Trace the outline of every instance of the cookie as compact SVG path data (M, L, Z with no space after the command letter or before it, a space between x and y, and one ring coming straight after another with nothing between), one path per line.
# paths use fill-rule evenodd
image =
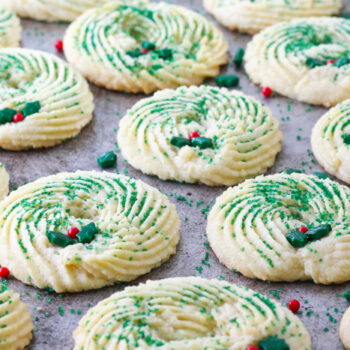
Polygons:
M279 94L305 102L318 105L332 106L350 97L350 53L348 49L350 44L350 20L341 18L321 17L295 20L274 25L255 35L248 45L244 58L246 71L253 82L264 87L269 87Z
M8 288L6 280L2 283L0 279L0 350L20 350L25 348L30 343L32 336L33 325L31 321L30 314L26 309L27 305L21 302L19 295Z
M0 147L9 150L20 150L34 148L50 147L59 144L63 141L78 135L81 129L91 121L94 107L93 98L86 80L77 72L62 60L50 54L35 50L6 48L0 50Z
M278 303L245 287L239 287L224 281L188 277L186 278L173 278L149 282L133 287L129 287L100 302L82 318L77 329L74 333L75 345L74 349L146 349L187 349L238 350L247 349L249 345L265 345L264 349L283 350L311 350L311 342L309 334L299 318ZM270 348L267 343L276 345Z
M0 162L0 200L1 200L8 194L9 190L9 176L4 166Z
M37 20L50 22L57 21L65 21L70 22L77 18L81 14L87 10L100 5L108 1L109 0L1 0L2 4L16 12L19 16L27 18L32 18Z
M179 237L180 222L174 205L156 189L140 181L130 178L107 173L81 171L74 173L64 173L44 178L23 186L12 193L0 203L0 265L7 266L15 277L25 283L42 288L51 288L57 292L75 292L100 288L118 281L130 281L158 266L175 253Z
M281 149L280 143L282 135L279 129L279 122L273 118L269 109L261 105L257 100L238 91L207 86L193 87L181 87L175 90L165 90L155 93L152 97L141 100L127 112L126 116L121 120L118 135L118 142L123 156L131 165L147 174L155 175L165 180L169 179L193 183L200 182L210 185L234 185L248 178L264 172L273 165L276 155Z
M19 46L21 37L21 26L19 20L13 12L0 6L0 48L5 47L15 47Z
M150 93L156 90L177 87L181 85L198 85L207 77L215 77L219 72L219 67L228 61L227 51L228 43L224 41L222 33L203 17L196 13L180 6L171 5L161 2L129 6L122 2L115 1L98 8L87 11L68 27L64 40L64 50L68 61L75 67L88 79L96 84L109 89L135 93L139 92Z
M257 0L253 1L241 0L203 0L204 7L210 13L221 23L225 26L233 30L238 30L247 33L254 34L271 25L284 21L290 20L294 18L308 17L327 16L340 13L342 5L342 0L320 0L316 1L304 0L295 0L291 1L279 0Z
M319 119L315 125L312 132L311 141L313 152L317 160L327 172L335 176L346 183L350 184L350 126L350 98L334 107Z
M350 348L350 331L349 333L350 327L350 308L348 308L341 321L340 327L339 331L341 340L346 350L349 350Z
M221 262L230 269L235 269L250 278L275 281L285 281L312 280L316 283L322 284L341 283L350 280L350 256L348 247L350 242L350 189L330 180L300 173L282 173L248 180L236 187L227 189L217 200L208 217L207 233L210 245Z

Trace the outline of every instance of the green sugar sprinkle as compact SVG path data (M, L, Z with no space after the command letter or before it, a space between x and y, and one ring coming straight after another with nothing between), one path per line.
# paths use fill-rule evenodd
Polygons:
M258 345L260 350L289 350L290 348L288 344L286 343L284 339L276 338L278 337L273 337L271 336L259 341Z
M234 87L238 86L240 79L238 76L232 74L228 74L226 75L220 75L218 76L214 79L217 85L221 87Z
M0 125L8 123L13 121L13 117L17 112L18 111L9 108L5 108L5 109L0 110Z
M245 53L244 49L240 48L239 48L236 53L235 57L233 61L237 68L239 68L242 64Z
M76 241L66 235L63 234L59 232L49 231L48 230L46 234L48 239L53 245L56 245L62 247L66 247L68 246L76 243Z
M39 112L41 108L41 105L39 101L36 101L32 102L26 103L22 111L23 116L26 117L34 114Z
M117 156L112 150L101 155L97 160L98 164L102 169L111 168L116 166L117 158Z

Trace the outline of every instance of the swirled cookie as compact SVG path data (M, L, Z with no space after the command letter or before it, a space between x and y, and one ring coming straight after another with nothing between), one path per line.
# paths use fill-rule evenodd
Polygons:
M206 86L193 87L181 87L175 90L165 90L157 92L152 97L141 100L127 112L126 116L121 120L118 135L118 143L125 159L133 166L148 174L156 175L163 179L172 179L188 182L200 182L210 185L234 185L248 178L264 172L273 165L276 155L281 149L280 141L282 137L277 119L273 118L269 109L263 106L253 98L240 92Z
M311 142L314 155L318 161L325 169L329 173L335 176L345 182L350 184L350 99L335 106L319 119L315 125L312 132Z
M51 288L58 292L75 292L103 287L118 281L130 281L158 266L175 253L179 237L179 220L175 207L159 191L144 183L133 179L108 173L86 172L81 171L74 173L63 173L38 180L19 188L2 201L0 205L0 264L8 267L14 276L25 283L42 288Z
M109 0L1 0L2 5L16 12L19 16L23 17L32 18L38 20L51 22L56 21L72 21L88 9L98 6L108 1Z
M291 1L279 0L257 0L253 1L249 0L203 0L204 6L207 11L214 15L215 18L224 25L231 29L252 34L256 33L267 27L282 21L286 21L295 18L306 17L327 16L339 13L342 6L342 0L295 0Z
M13 12L1 7L2 5L0 3L0 47L19 46L21 33L21 28L19 20Z
M262 176L249 180L238 186L227 190L218 198L208 217L207 233L210 244L220 261L230 269L235 269L248 277L276 281L292 281L312 279L314 282L323 284L340 283L350 280L350 189L331 180L295 173L290 174L282 173L269 176Z
M8 194L9 190L9 176L4 166L0 162L0 200L1 200Z
M346 350L349 350L350 348L350 308L348 308L341 321L339 332L341 340Z
M309 334L300 320L287 309L276 302L247 288L239 287L223 281L189 277L187 278L174 278L157 281L150 281L135 287L129 287L100 302L85 315L79 323L78 329L74 332L75 350L88 349L92 350L103 349L155 349L168 350L183 349L240 350L245 349L250 345L260 345L261 349L300 350L311 350L311 342ZM262 347L265 343L274 344L274 347Z
M77 72L62 60L52 55L39 51L24 49L0 49L0 147L9 150L19 150L31 148L51 147L77 135L83 127L91 121L94 107L93 98L86 80Z
M245 55L245 68L252 81L263 86L268 86L280 94L305 102L327 106L332 106L350 97L350 20L338 18L323 17L295 20L274 25L257 34L248 45Z
M0 279L0 350L20 350L25 348L30 342L32 335L33 325L31 321L30 314L26 309L26 304L20 301L20 296L12 291L7 286L6 281L2 283Z
M228 43L224 41L222 33L204 18L198 14L182 7L168 4L161 2L129 6L122 2L114 1L96 9L89 10L72 23L66 33L64 41L64 48L67 59L74 66L86 77L96 84L110 89L136 93L140 92L149 93L159 89L172 88L182 85L199 85L205 77L213 77L219 73L219 67L227 62L227 53Z

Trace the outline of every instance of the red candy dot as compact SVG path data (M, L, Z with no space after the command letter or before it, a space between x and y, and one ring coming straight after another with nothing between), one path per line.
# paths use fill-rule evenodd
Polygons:
M150 52L148 49L143 48L141 51L142 53L146 54Z
M261 93L266 97L270 97L272 94L272 89L269 87L265 87L261 89Z
M192 138L196 138L201 136L200 135L199 132L195 131L193 132L191 132L189 136L189 139L191 142Z
M299 301L294 299L295 300L291 300L288 305L288 308L294 313L298 312L298 311L300 308L300 303Z
M23 114L19 113L16 113L13 117L13 122L15 123L20 122L24 120L24 118Z
M68 236L73 239L76 239L77 234L81 231L78 228L74 227L73 227L69 229L68 232Z
M10 273L9 269L5 267L1 267L0 270L0 278L8 279L7 278L9 277Z
M55 47L58 52L62 52L63 50L63 41L61 40L57 40L55 44Z
M246 350L260 350L258 346L252 345L251 345L247 347Z
M304 226L302 226L297 230L300 232L304 233L308 232L308 228Z
M333 59L330 59L326 61L326 64L330 65L328 64L334 64L337 62Z

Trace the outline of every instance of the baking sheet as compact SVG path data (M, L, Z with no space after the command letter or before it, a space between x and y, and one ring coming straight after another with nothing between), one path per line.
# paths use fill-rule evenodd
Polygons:
M182 221L180 242L177 253L165 264L132 283L136 284L147 280L179 276L197 276L222 279L252 288L285 304L292 299L299 299L302 305L300 317L311 334L314 350L332 350L343 349L339 340L338 331L341 316L349 305L340 295L350 289L350 283L337 286L319 286L310 282L294 283L269 283L251 280L229 270L220 264L208 245L205 234L206 216L215 198L223 192L224 188L212 188L200 185L188 185L162 181L154 177L147 176L129 166L119 154L118 159L118 169L120 173L138 178L168 194L171 201L175 203ZM144 96L110 92L92 85L91 89L95 97L96 108L94 121L80 133L78 137L54 148L36 151L16 152L0 151L0 160L6 167L11 177L11 189L41 177L64 171L89 170L99 170L96 160L98 156L107 151L115 149L116 133L119 121L128 108ZM130 284L121 284L95 291L76 294L52 294L27 286L16 280L11 280L9 284L11 288L22 294L22 300L29 304L35 329L33 338L30 348L40 350L71 349L73 345L72 333L81 317L89 308L108 296ZM312 126L327 109L319 107L315 107L280 97L264 99L257 88L247 79L243 68L237 72L230 58L230 64L221 71L237 74L241 77L240 88L246 93L254 96L271 108L274 116L280 120L283 134L283 148L269 174L288 168L304 169L307 174L322 170L317 164L311 152L310 137ZM29 20L22 20L23 32L22 46L56 53L54 46L55 41L62 38L67 25L59 23L55 24L47 24ZM245 48L250 36L229 32L218 24L223 31L230 44L230 53L232 58L239 47ZM194 9L214 21L210 15L205 14L201 0L177 0L172 2ZM350 11L350 5L347 1L344 11ZM187 201L177 199L178 195L186 197Z

